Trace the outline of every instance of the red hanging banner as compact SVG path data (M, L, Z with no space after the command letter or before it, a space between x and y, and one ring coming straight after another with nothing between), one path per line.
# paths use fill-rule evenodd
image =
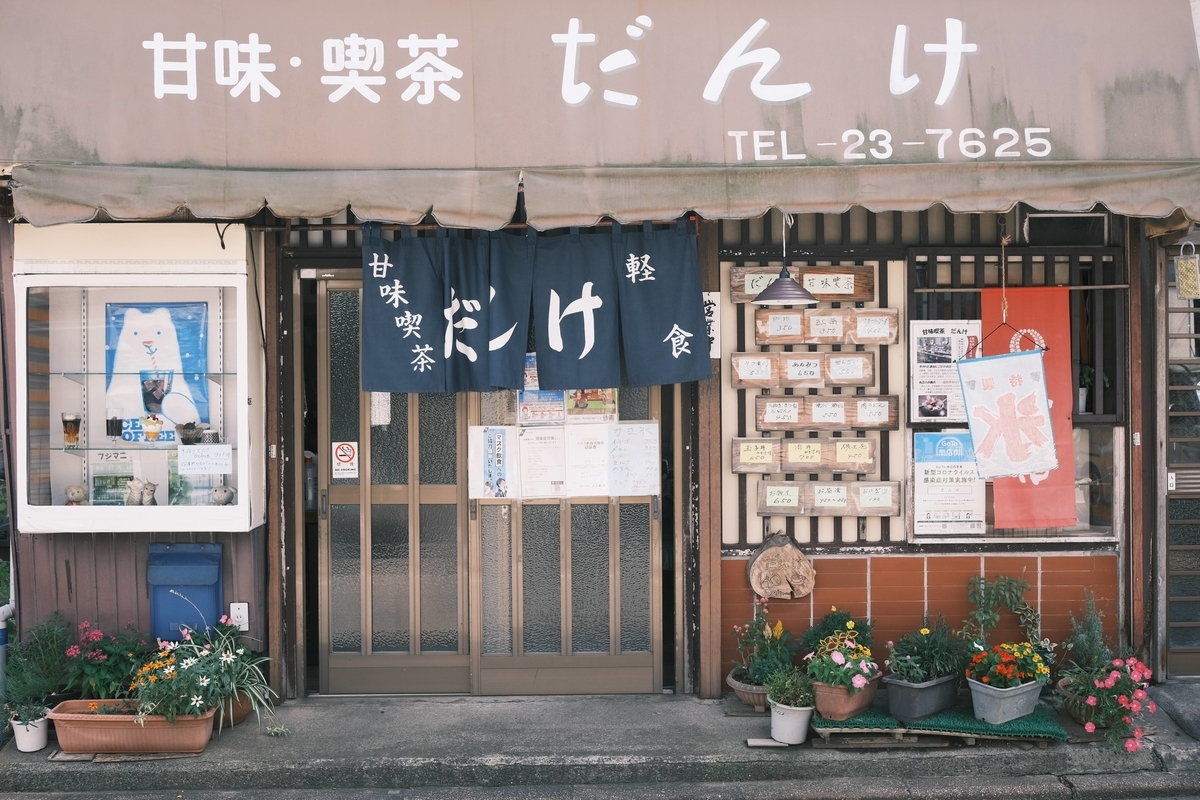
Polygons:
M1003 328L1002 289L982 290L982 326L985 334L991 334L983 348L985 355L996 355L1044 346L1045 373L1058 467L1045 473L993 480L994 525L996 529L1074 527L1077 523L1075 496L1073 426L1072 420L1073 398L1069 304L1069 290L1064 287L1008 289L1008 323L1012 328Z

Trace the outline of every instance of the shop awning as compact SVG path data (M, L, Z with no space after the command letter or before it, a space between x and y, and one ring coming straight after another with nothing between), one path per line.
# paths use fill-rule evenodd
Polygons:
M1176 209L1200 219L1200 58L1189 0L1145 0L1132 13L1126 0L1017 0L997 5L946 0L858 0L850 5L804 0L657 0L562 3L555 0L315 3L167 2L121 0L100 4L68 0L57 4L0 4L0 167L12 166L17 213L38 225L93 219L101 211L115 219L160 219L185 208L202 217L241 218L267 207L280 216L326 217L350 205L361 219L412 223L429 213L445 225L494 229L511 219L522 179L529 220L539 228L592 222L605 214L627 222L695 210L707 217L752 217L773 206L789 211L916 210L941 202L956 211L1001 211L1019 200L1045 210L1082 210L1101 202L1117 213L1164 217Z

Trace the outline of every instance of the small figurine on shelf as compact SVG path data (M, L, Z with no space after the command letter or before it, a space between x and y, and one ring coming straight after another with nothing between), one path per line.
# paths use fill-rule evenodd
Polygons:
M88 505L88 491L86 486L82 484L72 484L65 487L66 501L65 505L70 506Z
M210 493L210 498L213 505L228 505L232 503L236 494L236 490L232 487L222 485L213 488Z
M147 442L156 442L163 426L163 420L153 413L140 418L140 422Z
M128 494L125 501L125 505L129 506L138 505L142 505L142 496L144 481L135 478L128 481Z
M158 484L152 483L148 481L143 481L141 499L141 505L148 506L153 506L157 505L155 494Z

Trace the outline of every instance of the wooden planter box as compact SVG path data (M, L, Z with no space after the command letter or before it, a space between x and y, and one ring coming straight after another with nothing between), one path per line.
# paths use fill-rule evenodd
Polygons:
M201 753L212 735L214 708L197 718L187 715L177 716L175 723L168 723L164 717L153 715L145 717L144 725L138 723L132 714L98 714L88 710L91 703L97 703L102 706L122 706L123 700L69 700L59 704L47 715L54 723L59 745L63 753Z

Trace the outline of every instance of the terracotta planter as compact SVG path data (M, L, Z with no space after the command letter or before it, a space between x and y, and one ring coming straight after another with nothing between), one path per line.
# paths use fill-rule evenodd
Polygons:
M759 712L765 712L767 707L767 692L765 686L744 683L734 678L734 671L731 671L727 677L726 683L732 688L739 699L745 704L752 707Z
M99 714L87 711L91 703L120 707L123 700L74 700L61 703L47 715L54 722L60 748L64 753L201 753L212 735L214 708L197 718L181 714L174 723L168 723L164 717L155 715L147 716L143 725L138 723L132 714Z
M240 723L252 712L253 708L248 697L243 693L239 692L235 700L227 698L224 702L225 707L224 712L224 720L223 724L229 728Z
M1069 677L1064 677L1057 682L1056 687L1064 702L1064 707L1072 718L1080 725L1084 725L1089 722L1093 722L1097 728L1106 728L1111 726L1107 724L1102 724L1095 719L1096 708L1086 704L1087 694L1076 694L1073 690L1073 680Z
M881 677L877 675L864 688L853 694L846 687L829 685L813 680L816 710L823 718L835 721L846 720L866 710L874 700Z

